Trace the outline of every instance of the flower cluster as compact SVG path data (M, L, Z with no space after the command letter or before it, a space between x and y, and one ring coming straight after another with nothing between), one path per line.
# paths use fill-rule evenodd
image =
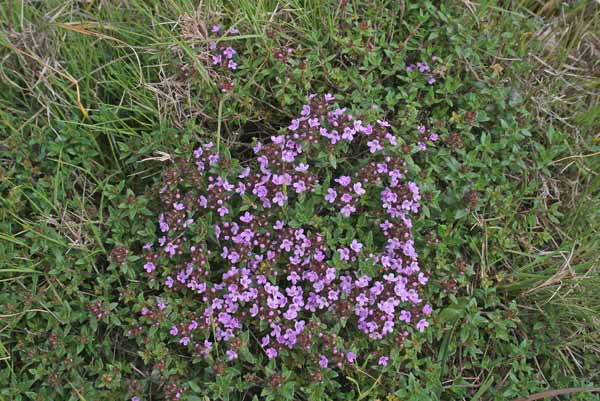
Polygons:
M144 245L143 273L162 281L162 298L141 312L145 318L166 328L172 340L200 357L209 357L218 347L229 361L237 359L242 345L239 339L243 331L250 331L256 339L254 346L269 359L275 359L285 353L304 352L315 365L324 368L340 367L370 358L370 351L355 346L360 337L372 342L390 338L401 344L412 330L425 331L432 309L422 297L429 275L421 269L411 232L413 215L419 211L421 196L417 184L408 179L409 173L402 149L388 122L381 120L369 123L336 106L334 97L330 94L320 97L312 95L298 117L281 133L253 146L254 158L239 162L210 142L197 147L190 160L178 160L175 168L164 173L160 192L162 209L157 222L159 240ZM168 300L183 296L190 298L195 306L183 315L169 316ZM377 355L375 365L386 366L389 355ZM417 127L424 141L438 138ZM341 161L332 166L329 161L336 155ZM341 335L340 324L359 331L346 330Z
M222 32L222 27L218 24L214 24L211 29L211 34L216 35L222 35L222 37L217 40L211 40L209 43L209 63L212 71L216 70L221 78L218 82L222 92L227 92L233 88L234 82L230 73L238 68L238 62L235 61L235 55L237 55L237 51L231 46L229 41L222 41L221 39L239 35L239 30L234 27L230 28L226 32Z
M426 61L421 61L423 62L418 62L414 64L411 64L406 67L407 72L410 73L417 72L425 75L428 77L427 82L429 85L433 85L436 81L436 79L430 66ZM439 57L433 56L432 59L433 62L439 61Z

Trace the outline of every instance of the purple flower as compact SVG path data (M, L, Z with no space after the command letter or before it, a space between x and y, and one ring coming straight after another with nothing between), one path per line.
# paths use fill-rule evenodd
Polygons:
M228 63L228 68L232 70L236 70L237 68L237 63L235 61L231 60L229 60Z
M212 56L212 64L215 65L220 64L222 61L222 56L220 55L216 55Z
M174 283L174 281L172 277L168 276L165 282L165 284L168 288L172 288L172 287Z
M247 210L240 218L241 221L245 223L250 223L254 218L254 216L250 213Z
M144 269L145 269L147 273L150 273L155 270L156 266L152 262L148 262L144 265Z
M349 260L350 256L349 251L347 248L341 248L337 250L340 255L340 259L344 261L345 261Z
M169 231L169 225L165 222L164 217L165 216L161 213L159 216L159 224L161 232L165 232Z
M428 304L424 306L422 311L423 311L424 314L429 315L433 312L432 306Z
M212 26L211 31L212 33L216 33L220 32L221 28L222 27L218 24L216 24Z
M311 118L313 119L309 119L308 122L310 127L313 128L320 126L320 123L318 118Z
M278 354L277 350L271 347L266 349L266 354L269 359L271 359L275 358Z
M386 366L388 364L389 358L385 356L383 356L379 358L378 363L381 366Z
M356 211L356 208L353 206L348 204L343 207L340 212L345 218L350 217L350 215Z
M308 169L309 168L308 164L299 163L294 169L299 172L306 172Z
M325 200L329 202L329 203L333 203L335 200L337 196L337 194L335 190L331 188L330 187L327 191L327 195L325 196Z
M293 186L294 190L298 193L301 193L306 191L306 189L307 189L305 184L304 181L299 181L293 184Z
M355 239L354 238L350 246L350 247L354 252L359 253L360 253L361 249L362 249L363 245Z
M351 141L353 140L355 132L355 130L348 127L344 128L341 138L346 140Z
M227 357L229 360L233 360L238 358L238 354L233 350L227 350L226 353Z
M335 179L335 182L339 183L342 186L348 186L351 182L351 178L348 176L340 176L339 178Z
M356 354L353 352L348 352L346 356L348 361L351 363L353 363L356 359Z
M222 217L227 214L228 214L229 210L228 209L224 207L221 207L217 209L217 211L221 217Z
M136 396L133 396L131 399L131 401L141 401L140 397Z
M322 368L326 368L328 367L328 363L329 361L327 357L323 355L320 355L319 358L319 364Z
M223 52L223 54L227 59L231 59L236 52L232 47L227 47Z
M326 102L330 102L334 100L335 98L332 94L328 93L326 95L325 93L324 99Z
M255 188L253 192L254 193L261 199L265 198L266 197L268 192L267 188L263 185L262 185L255 187Z
M176 336L178 333L179 332L176 326L172 326L172 327L169 332L172 336Z
M290 125L288 127L289 130L292 131L296 131L299 127L300 120L294 119Z
M169 242L165 247L164 249L170 256L174 256L178 247L179 246L172 244L174 243Z
M208 203L208 202L207 198L202 195L201 195L198 200L200 207L205 208L207 207Z
M290 163L294 161L296 156L294 152L290 150L284 150L281 155L283 161L288 162Z
M184 209L185 207L185 205L183 203L177 202L173 204L174 209L180 211Z
M183 345L186 346L189 344L190 340L190 338L186 336L182 338L181 338L179 342Z
M410 323L411 317L411 313L409 312L410 311L402 310L400 314L399 320L401 321L405 321L406 323Z
M239 30L235 27L231 27L229 30L229 33L233 35L234 34L239 34Z
M370 153L375 153L384 149L383 147L378 140L367 141L368 148L369 146Z
M366 193L365 189L362 187L362 183L358 182L353 185L353 188L356 194L360 196L361 196Z
M416 324L416 328L421 332L424 332L425 328L429 326L428 320L422 319Z

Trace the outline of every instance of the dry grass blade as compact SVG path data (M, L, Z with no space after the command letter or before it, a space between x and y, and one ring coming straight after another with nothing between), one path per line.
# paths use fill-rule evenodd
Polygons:
M141 63L140 59L137 53L133 47L126 43L114 37L87 29L88 26L96 26L99 24L89 23L72 22L70 23L58 23L56 24L58 27L89 36L94 36L100 39L111 40L123 45L127 47L132 51L136 58L138 66L140 79L140 84L143 84L143 75ZM101 25L101 27L108 28L113 28L109 25Z
M26 52L10 44L4 44L8 47L14 51L23 55L31 59L58 74L69 81L73 85L75 86L76 94L76 102L81 112L85 118L89 117L88 113L81 101L80 89L78 83L76 79L66 72L62 72L54 68L42 60L38 57L32 54Z
M579 387L575 388L569 388L553 390L546 391L534 394L530 396L523 398L519 398L512 401L532 401L539 400L550 397L555 397L559 395L563 395L580 393L585 392L600 392L600 387L593 387L589 388L585 387Z

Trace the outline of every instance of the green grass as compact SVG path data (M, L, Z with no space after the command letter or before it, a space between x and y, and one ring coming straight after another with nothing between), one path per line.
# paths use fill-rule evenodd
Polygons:
M377 116L384 115L401 130L424 118L438 122L444 144L414 161L422 169L421 188L432 196L416 225L423 262L434 274L429 294L437 311L427 341L416 340L406 351L406 370L380 379L356 371L346 395L327 394L334 399L459 400L508 400L548 390L596 386L600 384L600 154L600 5L593 1L487 1L420 2L349 0L346 8L337 1L204 1L200 7L187 1L41 2L9 0L0 10L0 359L0 400L114 400L144 393L146 399L163 399L164 387L174 379L191 384L193 399L252 399L233 387L228 397L219 392L221 380L197 389L185 362L124 335L135 322L144 294L130 293L142 280L133 254L123 268L110 261L114 246L132 246L151 220L158 176L168 161L157 160L160 154L183 155L202 138L219 138L220 146L244 150L249 137L271 135L294 115L309 92L336 92L343 102ZM197 58L194 45L205 41L199 32L217 22L238 27L243 34L231 43L243 54L234 90L224 96L214 82L217 78ZM442 82L432 95L418 98L403 74L405 62L426 56L441 56L444 66ZM110 318L98 322L89 311L89 304L100 301L111 308ZM562 399L600 400L600 392L579 391ZM272 53L285 47L295 49L288 62L277 62ZM297 400L318 399L301 387L289 396ZM163 373L151 367L163 357L169 368ZM238 375L226 383L234 387L246 380ZM446 141L456 131L463 146ZM180 71L198 71L186 79Z

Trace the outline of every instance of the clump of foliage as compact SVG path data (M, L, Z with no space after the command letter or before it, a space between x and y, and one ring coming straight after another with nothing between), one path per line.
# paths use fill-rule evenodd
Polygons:
M412 330L425 331L432 308L423 298L422 289L430 275L421 269L411 233L413 214L419 211L421 195L403 154L410 147L401 143L386 120L370 123L342 108L334 106L334 95L320 96L312 95L300 114L281 134L253 146L254 157L241 160L233 158L229 150L209 142L197 148L190 159L177 158L173 167L162 174L160 213L155 216L159 232L158 243L146 242L143 268L148 274L149 294L155 294L142 310L142 322L170 333L170 343L177 344L210 366L239 359L252 365L250 369L236 362L241 372L260 373L265 358L289 367L301 360L308 370L293 375L289 380L309 383L322 368L341 369L352 363L387 366L392 352L397 355ZM424 142L438 138L421 125L413 129L420 134L419 150L425 148ZM145 336L148 331L138 328L134 335ZM397 358L392 358L391 367L397 366ZM149 339L162 338L153 333Z

